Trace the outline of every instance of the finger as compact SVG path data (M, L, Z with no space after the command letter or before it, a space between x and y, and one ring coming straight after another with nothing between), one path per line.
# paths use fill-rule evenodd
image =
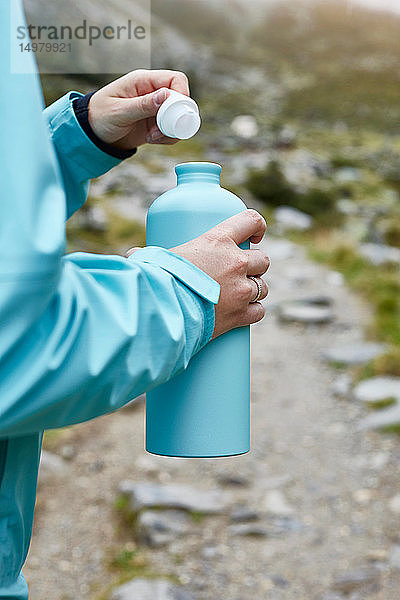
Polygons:
M265 309L263 305L258 302L254 302L256 303L249 304L247 309L243 316L243 319L239 326L251 325L252 324L260 321L265 315Z
M257 281L258 281L261 287L261 294L259 298L258 299L257 297L258 295L259 289L257 285L252 279L248 279L250 286L251 291L249 294L249 303L254 303L254 300L257 298L257 302L258 302L266 298L269 292L268 287L265 281L261 278L257 277Z
M141 249L141 247L134 247L130 249L126 252L125 257L127 258L137 251Z
M264 274L268 269L270 265L270 261L268 256L265 253L258 249L253 249L249 250L242 250L248 257L248 261L247 274L255 276Z
M125 113L128 118L133 122L155 116L162 103L166 100L169 94L169 90L164 87L162 88L150 93L132 98L127 98L123 100Z
M150 70L138 69L126 75L126 84L135 90L139 95L146 94L164 87L174 90L188 96L190 95L188 78L183 72L163 69L159 70Z
M215 227L221 229L226 233L238 244L240 244L248 240L255 244L261 242L266 230L266 223L262 215L253 209L247 209L227 219Z

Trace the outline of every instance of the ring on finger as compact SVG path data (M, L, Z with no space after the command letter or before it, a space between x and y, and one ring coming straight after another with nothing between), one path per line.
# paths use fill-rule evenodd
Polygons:
M261 279L254 276L248 276L248 278L252 280L257 286L257 293L255 299L250 302L251 303L255 303L259 301L262 295L263 290L262 285L260 280Z

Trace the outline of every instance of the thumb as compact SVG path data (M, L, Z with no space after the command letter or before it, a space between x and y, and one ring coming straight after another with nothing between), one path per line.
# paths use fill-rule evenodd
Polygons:
M137 121L146 118L155 116L162 103L165 101L169 94L169 88L160 88L160 89L150 93L127 100L126 105L126 109L130 117L133 121Z

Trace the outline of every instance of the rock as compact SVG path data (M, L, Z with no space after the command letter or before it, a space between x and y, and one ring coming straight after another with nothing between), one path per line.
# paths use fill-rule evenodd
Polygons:
M272 490L267 492L264 499L262 508L268 512L274 515L282 516L291 515L294 511L287 501L283 493L279 490Z
M345 373L337 377L334 381L331 386L331 391L334 396L340 398L345 398L349 397L351 390L352 380L351 376Z
M168 544L177 536L182 535L188 531L190 518L186 512L178 510L159 511L151 510L146 510L139 513L137 520L137 534L140 541L150 546L159 547Z
M278 135L277 142L277 146L281 148L289 148L293 146L296 140L296 133L293 128L289 126L284 126Z
M384 410L374 412L360 422L359 426L359 430L370 429L376 429L384 427L392 426L400 424L400 405L397 404Z
M389 564L393 567L399 570L400 570L400 546L398 545L394 545L396 546L393 546L390 552L389 559Z
M183 587L173 584L169 581L164 579L154 579L136 578L131 581L115 589L111 595L109 600L194 600L193 594L185 591Z
M191 511L196 511L209 514L216 514L226 511L228 504L228 498L227 494L216 490L204 490L181 484L168 484L164 485L155 483L143 482L137 482L126 480L120 484L120 491L130 497L130 503L132 511L136 512L143 508L151 507L155 506L165 508L180 508Z
M383 354L385 350L385 346L381 344L371 343L365 342L367 343L353 344L354 345L347 344L339 346L335 346L325 350L322 354L323 359L329 362L338 363L349 366L363 364Z
M328 286L339 287L343 286L345 282L344 276L339 272L333 271L331 271L326 274L326 281L328 285Z
M40 461L40 481L44 481L53 476L61 476L66 474L68 467L64 460L57 455L51 452L44 450L42 450Z
M331 587L335 591L343 592L344 594L348 594L361 587L375 583L379 577L379 573L374 569L362 569L356 571L350 572L335 579Z
M389 377L391 376L383 377L380 376L361 381L354 389L352 393L355 400L365 403L378 403L391 398L400 401L400 377Z
M310 229L313 223L313 220L311 216L295 208L288 206L279 206L274 212L274 218L276 223L282 231L289 229L303 231Z
M400 249L382 244L366 243L360 245L359 251L362 256L372 264L375 266L379 266L388 263L393 263L397 264L400 263Z
M265 249L269 256L272 261L281 260L285 260L293 257L296 252L296 248L295 244L287 240L281 239L271 238L266 242Z
M291 532L295 532L303 530L305 526L303 523L287 515L276 517L273 520L273 528L271 531L275 535L279 536L286 533Z
M289 584L288 580L281 575L277 574L278 575L271 575L270 577L273 582L275 586L285 588L283 587L287 587Z
M278 315L281 322L295 322L307 324L323 324L331 322L334 318L333 312L329 307L300 302L291 302L281 305L278 309Z
M400 514L400 494L398 494L394 496L389 500L389 508L391 511L392 512L396 514Z
M247 478L238 474L220 473L217 478L219 484L223 486L245 487L249 485L249 482Z
M357 182L362 180L362 172L360 169L352 167L342 167L337 169L335 173L335 178L338 183L344 183Z
M256 512L250 508L244 505L237 505L232 511L230 515L231 521L236 522L242 522L255 521L259 519L260 515Z
M359 212L359 207L357 203L349 199L345 198L340 198L336 203L336 207L338 212L347 216L354 216L358 214Z
M60 452L63 459L68 460L68 461L73 459L76 453L76 449L74 445L70 444L66 444L61 447L61 448Z
M328 592L328 593L323 596L322 596L321 600L344 600L344 597L341 595L334 592Z
M232 121L230 126L232 131L238 136L245 139L249 139L255 137L258 133L259 129L255 118L251 115L240 115L235 117Z
M250 523L238 523L240 524L229 525L227 529L229 535L234 536L243 536L264 537L268 536L268 532L266 528L256 524Z

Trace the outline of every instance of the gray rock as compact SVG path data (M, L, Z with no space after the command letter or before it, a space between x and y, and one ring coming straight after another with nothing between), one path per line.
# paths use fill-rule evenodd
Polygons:
M258 513L250 508L244 505L237 505L232 511L230 515L231 521L236 522L241 522L256 521L261 517Z
M352 167L342 167L337 169L335 173L335 178L338 183L344 183L357 182L362 180L362 172L360 169Z
M262 508L269 513L274 515L281 516L291 515L294 511L293 507L288 503L283 493L279 490L271 490L267 491L262 504Z
M115 589L110 597L110 600L194 600L193 595L185 590L182 586L176 585L167 580L161 579L154 579L136 578L131 581Z
M371 568L369 569L362 569L345 574L335 579L331 587L335 591L343 592L344 594L348 594L361 587L372 584L378 581L379 577L379 572Z
M393 247L385 245L370 243L361 244L359 250L360 254L373 265L378 266L382 265L386 263L393 263L397 264L400 263L400 249Z
M265 245L265 250L268 254L272 261L281 260L285 260L290 258L294 256L296 252L296 246L291 242L287 240L282 239L270 238Z
M331 391L333 395L338 398L345 398L349 397L351 390L352 380L351 376L345 373L337 377L334 381L331 386Z
M392 547L389 557L389 562L391 566L399 570L400 570L400 545L396 545Z
M295 322L307 324L323 324L331 322L334 318L334 314L330 307L306 303L297 302L289 303L281 305L278 309L278 315L281 322Z
M285 230L289 229L303 231L310 229L313 223L313 220L311 216L295 208L288 206L279 206L274 212L274 218L276 223L280 229Z
M223 473L219 474L217 479L219 484L225 486L233 486L237 487L238 486L242 487L250 485L247 478L238 474Z
M344 597L341 595L334 592L329 592L326 594L323 595L325 596L322 596L321 600L344 600Z
M386 399L393 398L400 401L400 377L382 377L378 376L360 382L353 390L353 396L356 401L367 403L379 403Z
M252 523L240 523L238 524L230 525L227 529L229 535L234 536L245 536L260 537L264 537L268 536L268 530L264 527L260 525Z
M326 350L322 353L323 359L329 362L340 363L346 365L356 365L365 363L383 354L385 350L385 346L381 344L371 343L365 342L367 343L353 344L354 345L349 344L333 347Z
M168 544L177 536L183 535L188 531L190 518L186 512L178 510L159 511L151 510L145 510L140 513L137 520L136 529L139 540L148 546L159 547Z
M293 128L289 126L285 126L279 133L277 140L278 147L286 148L290 148L295 143L296 139L296 133Z
M120 492L129 496L131 509L135 512L143 508L155 507L172 508L180 508L191 511L196 511L211 514L217 514L223 512L227 509L230 499L228 495L218 490L204 490L181 484L168 484L164 485L155 483L145 482L137 482L126 480L120 484Z
M400 405L397 404L384 410L378 411L371 414L360 422L359 426L359 430L370 429L377 429L381 428L400 424Z
M251 115L237 115L232 121L230 126L232 131L238 136L247 139L253 138L257 135L259 130L256 119Z
M68 465L62 458L55 454L49 451L43 450L41 455L40 462L40 479L42 482L46 480L52 476L60 476L65 475L68 470Z

